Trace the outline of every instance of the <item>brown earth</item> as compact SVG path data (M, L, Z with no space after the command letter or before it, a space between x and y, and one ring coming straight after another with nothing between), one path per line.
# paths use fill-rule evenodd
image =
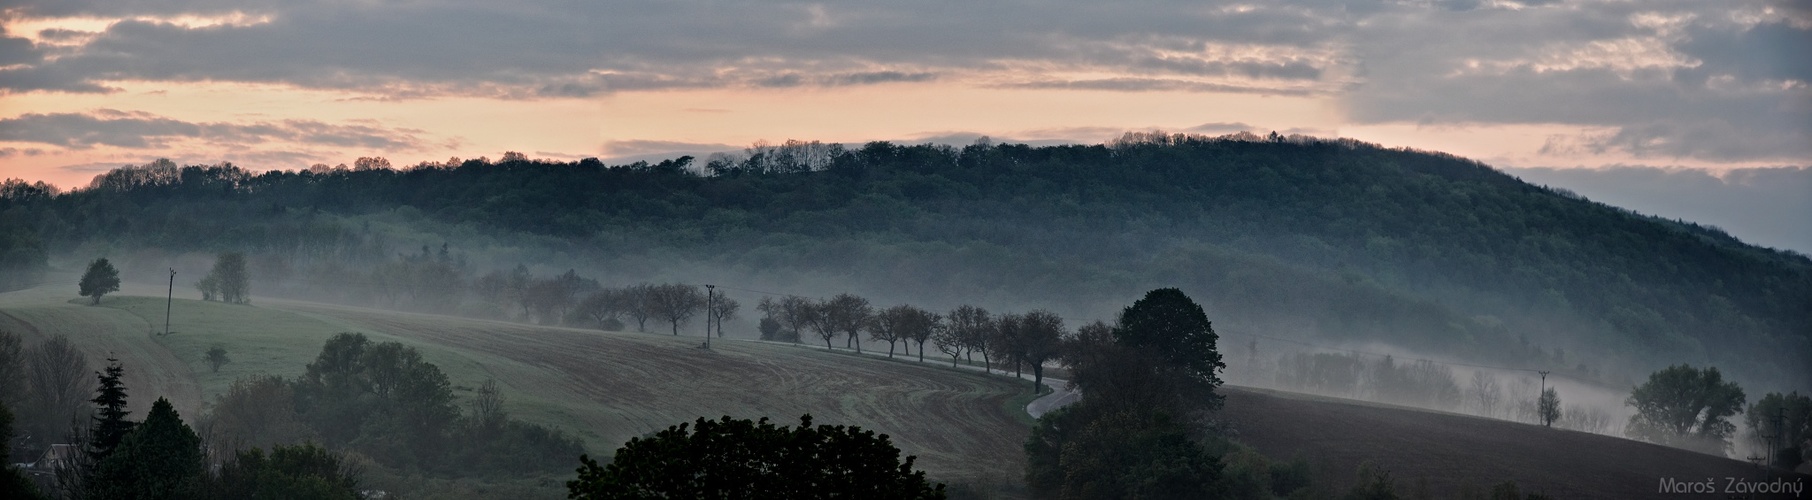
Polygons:
M1557 499L1690 498L1793 498L1794 494L1745 496L1724 493L1730 477L1746 481L1773 481L1782 475L1765 473L1751 463L1620 438L1493 419L1261 389L1225 387L1226 403L1221 414L1242 442L1268 456L1281 459L1302 458L1315 467L1315 478L1329 482L1338 492L1352 488L1360 462L1369 461L1390 472L1402 493L1412 490L1419 479L1426 479L1433 498L1456 498L1464 481L1483 488L1513 480L1524 493L1538 492ZM1661 483L1666 479L1703 484L1711 478L1714 494L1662 493ZM1812 477L1788 472L1783 480L1812 487Z

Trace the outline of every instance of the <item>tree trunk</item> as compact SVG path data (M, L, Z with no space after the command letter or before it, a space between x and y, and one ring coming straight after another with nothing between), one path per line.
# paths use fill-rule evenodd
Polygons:
M922 341L919 345L919 362L924 362L924 354L923 345Z
M1042 364L1035 364L1032 368L1034 375L1034 381L1033 388L1035 394L1042 390Z
M890 359L894 357L895 343L890 341L889 346L889 351L888 355Z
M984 359L984 373L991 373L991 363L989 360L988 352L982 352Z
M855 332L851 332L848 337L855 341L855 349L858 354L861 353L861 346L859 336Z

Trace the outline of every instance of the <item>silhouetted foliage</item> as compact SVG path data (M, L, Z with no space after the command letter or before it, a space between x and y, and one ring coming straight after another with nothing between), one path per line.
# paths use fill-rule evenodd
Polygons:
M944 485L928 483L922 471L913 471L914 456L902 461L888 436L852 426L813 425L808 414L797 427L776 426L764 418L759 421L723 417L717 421L700 418L690 425L682 423L648 437L630 439L607 466L582 456L577 478L567 483L570 499L632 498L775 498L804 499L836 498L929 499L945 498Z
M1537 404L1538 410L1538 415L1544 426L1552 426L1555 420L1561 418L1561 401L1555 388L1549 387L1544 390L1539 397Z
M357 472L347 465L336 455L324 448L309 443L295 446L274 446L268 454L258 447L237 452L229 459L220 464L218 472L196 497L213 500L264 499L325 500L359 500L365 498L360 492Z
M118 272L106 258L100 258L91 262L79 282L79 292L81 296L93 298L93 304L98 304L103 295L119 290L120 282Z
M45 497L24 472L14 467L9 454L13 447L14 430L13 423L14 418L9 404L0 401L0 498L24 500L33 500Z
M93 474L86 483L89 487L86 498L93 500L128 499L182 499L195 497L206 479L200 437L184 422L166 399L159 398L148 413L145 421L133 427L112 451L97 461Z
M1807 459L1807 455L1812 453L1812 398L1794 391L1784 395L1777 392L1768 393L1747 408L1745 416L1750 442L1760 450L1774 449L1774 455L1769 459L1775 466L1791 470Z
M96 396L90 401L96 406L89 433L89 447L86 451L91 460L98 464L116 449L136 424L126 418L130 413L127 409L127 392L121 380L123 368L118 359L108 358L108 365L103 372L97 373L98 385L95 390Z
M210 367L212 372L217 373L221 366L231 362L227 352L223 346L217 344L209 348L205 354L205 361Z
M1631 418L1625 431L1630 437L1656 443L1721 455L1729 448L1736 427L1728 419L1744 410L1745 396L1742 389L1734 382L1724 382L1717 368L1709 367L1702 370L1683 364L1669 367L1651 374L1648 381L1634 388L1625 405L1635 407L1636 413Z

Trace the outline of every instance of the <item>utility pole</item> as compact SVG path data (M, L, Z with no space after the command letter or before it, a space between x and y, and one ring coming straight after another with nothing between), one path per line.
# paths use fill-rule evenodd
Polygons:
M1542 414L1542 410L1540 406L1541 398L1545 396L1546 391L1545 386L1545 378L1551 371L1539 371L1541 378L1541 391L1538 395L1537 413L1538 419L1544 422L1544 425L1547 425L1545 416Z
M167 336L170 332L170 318L173 299L173 290L174 278L177 272L172 268L170 268L169 287L167 293L166 316L166 328L163 334Z
M707 321L706 326L705 345L708 349L711 343L712 331L712 324L715 313L715 308L714 303L715 299L714 290L714 285L708 283L706 286L708 292L707 301Z

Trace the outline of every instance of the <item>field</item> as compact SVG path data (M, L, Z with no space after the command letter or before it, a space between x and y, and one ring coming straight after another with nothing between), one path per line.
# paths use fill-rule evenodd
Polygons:
M1463 481L1484 488L1511 479L1525 492L1540 492L1554 498L1724 498L1725 477L1760 479L1764 475L1749 463L1613 437L1498 420L1332 398L1265 390L1228 387L1222 416L1238 433L1238 439L1266 455L1280 459L1303 458L1315 467L1316 478L1328 481L1340 491L1352 487L1359 462L1369 461L1390 472L1402 492L1409 492L1419 479L1426 479L1433 498L1454 498ZM1700 482L1715 477L1718 495L1661 494L1658 487L1663 478ZM1812 479L1798 474L1801 483L1812 483Z
M461 396L488 378L497 379L513 417L562 429L582 438L591 453L607 455L626 440L702 416L769 417L788 425L809 412L817 423L855 425L889 435L906 454L919 456L917 466L941 481L991 481L1016 478L1024 469L1021 445L1029 428L1022 410L1028 388L1008 378L914 363L832 353L807 348L721 340L709 350L699 348L701 338L557 328L257 298L251 306L187 300L174 301L170 335L156 335L163 329L164 301L161 297L109 296L97 307L72 298L73 286L40 288L0 294L0 327L21 333L29 344L54 333L68 335L98 364L111 351L125 363L134 412L141 416L153 395L168 397L186 417L198 414L236 378L262 373L292 376L302 373L327 338L342 331L362 332L378 341L398 341L414 346L446 372ZM204 351L217 344L225 347L233 361L214 374L202 360Z

